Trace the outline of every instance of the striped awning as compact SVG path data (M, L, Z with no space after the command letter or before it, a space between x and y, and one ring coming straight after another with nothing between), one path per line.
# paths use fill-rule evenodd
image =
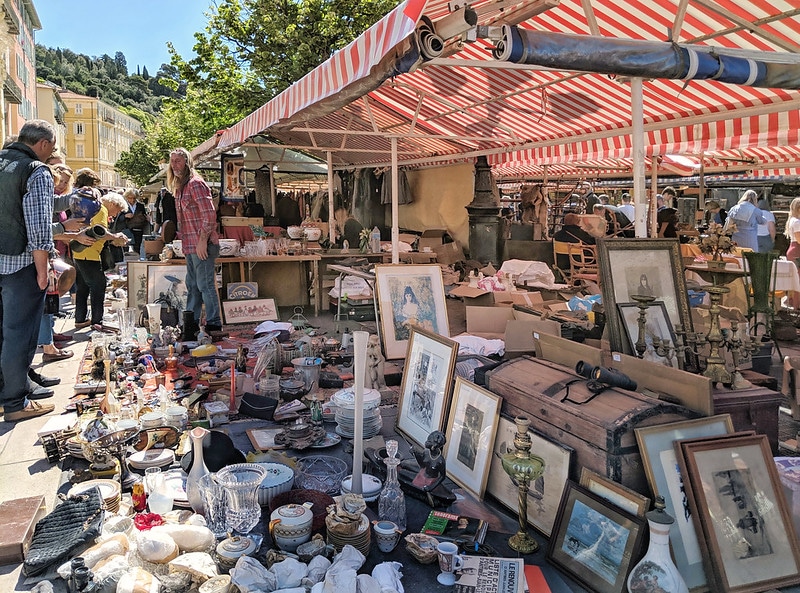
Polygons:
M449 14L448 0L406 0L359 38L267 104L224 132L214 146L194 151L200 159L248 144L255 136L266 135L285 145L325 159L329 152L335 168L388 166L391 162L391 138L397 138L398 164L409 167L438 165L486 155L499 178L518 178L538 169L580 168L626 167L632 157L631 86L621 77L499 62L492 57L498 25L514 25L533 30L639 40L668 41L748 56L766 56L790 68L800 68L800 7L795 0L559 0L477 0L469 5L478 17L478 38L455 36L445 40L440 58L420 55L422 27L432 21L434 31ZM691 81L652 79L643 82L643 116L647 159L656 158L669 165L669 155L688 155L705 160L719 153L722 167L729 153L751 160L752 169L761 166L763 157L774 171L783 168L773 154L761 154L766 147L800 147L800 90L747 87L708 80Z

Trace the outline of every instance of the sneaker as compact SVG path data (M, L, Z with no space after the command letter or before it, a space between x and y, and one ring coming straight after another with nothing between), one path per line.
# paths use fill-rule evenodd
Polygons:
M21 421L45 415L53 411L55 408L55 404L41 404L35 401L29 401L27 406L21 410L12 412L4 412L4 422L14 422Z

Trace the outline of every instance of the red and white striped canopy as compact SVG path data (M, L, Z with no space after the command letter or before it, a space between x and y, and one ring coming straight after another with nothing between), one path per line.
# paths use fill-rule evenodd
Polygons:
M223 132L218 142L205 143L194 152L201 159L248 144L254 136L262 135L325 159L329 152L335 168L388 166L391 162L390 138L397 138L399 166L429 166L487 155L498 178L525 178L539 173L594 176L593 171L628 170L632 157L631 88L627 81L593 73L570 72L499 62L492 58L493 41L484 37L468 43L457 37L446 41L443 57L417 63L409 73L405 64L414 61L418 26L423 16L436 23L449 14L449 0L406 0L359 38L264 106ZM519 2L477 0L469 5L478 13L478 25L516 24L533 30L713 46L757 54L800 67L800 5L797 0L532 0ZM788 170L796 165L800 144L800 91L746 87L706 80L688 82L658 79L643 83L643 113L646 157L671 174L691 174L693 170L668 155L689 155L703 160L706 170L723 170L737 161L737 170Z

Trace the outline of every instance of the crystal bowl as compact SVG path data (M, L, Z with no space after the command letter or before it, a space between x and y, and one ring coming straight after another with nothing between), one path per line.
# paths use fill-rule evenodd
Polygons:
M341 483L348 469L347 464L340 459L330 456L321 455L305 457L298 460L295 478L295 487L308 490L318 490L330 495L338 495L341 488Z

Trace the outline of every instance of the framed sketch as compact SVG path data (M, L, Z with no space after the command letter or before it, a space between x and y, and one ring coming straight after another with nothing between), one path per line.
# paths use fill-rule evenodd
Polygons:
M279 320L278 311L274 299L268 298L259 299L241 300L223 301L222 306L225 322L227 324L252 323L258 323L269 320Z
M636 354L626 336L623 322L615 304L632 302L631 294L644 294L656 297L665 306L668 322L681 324L686 331L693 331L678 239L627 239L602 239L598 241L598 258L601 275L601 286L604 306L606 311L610 345L613 350L629 354Z
M375 266L376 287L386 359L400 359L405 353L411 330L417 328L449 338L449 331L442 273L439 264L430 265L381 265Z
M128 307L135 308L141 313L145 310L145 307L148 302L148 287L147 283L148 275L148 262L138 262L130 261L127 265L128 277Z
M706 573L712 575L713 590L726 593L751 593L800 583L800 550L791 515L785 501L767 435L745 435L718 440L712 439L688 443L675 442L680 468L684 472L687 497L700 541Z
M276 435L284 431L284 427L279 427L275 428L267 428L247 429L246 432L251 443L256 451L265 451L275 449L285 449L285 445L280 444L276 444L275 439Z
M244 155L240 154L223 154L220 158L222 173L222 180L220 188L220 199L226 201L244 201L247 189L244 174Z
M634 429L646 476L654 497L663 496L665 503L665 510L676 520L670 527L670 540L675 564L690 589L694 590L706 586L707 581L697 536L686 497L682 478L673 446L675 440L718 436L732 433L734 428L729 414L720 415Z
M629 571L643 552L642 543L646 521L618 508L570 480L564 491L548 547L547 558L589 589L598 593L622 593L625 589L625 580Z
M397 429L422 447L431 431L444 430L447 412L450 402L450 394L459 344L451 340L426 331L412 328L408 344L400 397L398 406Z
M551 440L529 428L528 432L532 442L531 450L545 461L544 471L541 477L529 485L527 504L528 523L549 538L564 488L568 479L573 450ZM514 450L513 440L517 430L513 420L501 415L497 428L486 491L503 505L514 513L518 513L518 487L503 469L501 463L501 456Z
M170 306L177 310L181 316L187 305L188 290L185 283L186 265L149 265L147 271L147 303L154 303L160 299L162 303Z
M448 439L445 450L447 473L452 480L482 500L487 481L502 399L493 393L460 377L456 377L446 434Z
M667 366L678 368L678 360L672 349L670 356L661 356L654 350L654 341L659 341L670 347L674 347L676 339L664 302L655 301L646 309L645 338L646 350L642 358ZM639 326L638 321L640 310L637 303L617 303L621 319L632 353L636 355L636 344L639 339Z
M583 466L580 477L580 485L588 490L629 513L643 518L650 507L650 499L629 488L595 472Z

